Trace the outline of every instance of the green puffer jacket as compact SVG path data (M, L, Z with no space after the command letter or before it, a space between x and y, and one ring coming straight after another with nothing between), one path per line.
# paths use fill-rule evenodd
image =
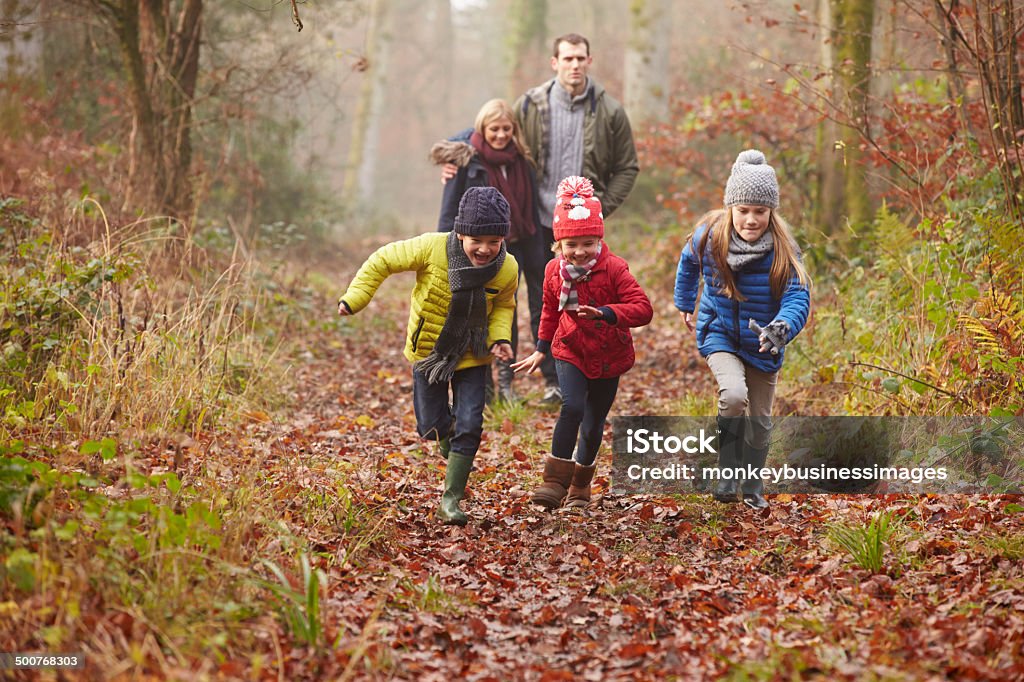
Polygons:
M445 322L451 297L448 280L447 233L428 233L413 238L386 244L373 253L360 268L342 299L354 314L367 306L381 284L389 275L406 271L416 271L416 283L411 296L411 306L404 353L410 363L426 358L430 353ZM489 322L488 347L499 341L509 342L518 280L518 266L514 256L506 253L504 263L496 276L485 285ZM477 357L468 351L457 366L456 370L490 363L491 356Z
M632 189L639 171L638 159L628 118L621 104L605 91L604 87L591 78L592 87L587 101L583 134L584 143L582 175L592 181L605 219L623 203ZM537 164L537 176L539 180L544 177L547 152L550 142L549 104L548 98L551 87L559 87L554 79L527 91L514 103L514 111L526 142Z

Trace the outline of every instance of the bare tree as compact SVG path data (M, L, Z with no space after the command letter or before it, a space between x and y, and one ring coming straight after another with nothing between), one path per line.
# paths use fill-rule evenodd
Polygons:
M965 66L978 77L985 106L988 132L1005 192L1007 209L1014 218L1021 219L1024 205L1024 107L1022 96L1020 39L1024 32L1024 7L1013 0L933 0L938 17L937 29L944 40L952 91L957 92L962 106L964 89L961 71Z
M39 25L42 13L40 4L19 0L0 0L0 75L7 77L27 74L39 68L42 60L42 31Z
M454 47L454 28L452 20L452 12L450 0L433 0L432 4L433 16L433 32L437 45L437 52L435 73L437 90L434 94L442 121L451 121L452 113L452 98L451 75L455 66Z
M671 42L671 3L667 0L636 0L630 4L630 36L625 59L625 104L632 120L637 123L665 120L668 116L669 50Z
M87 7L107 24L116 37L125 72L132 115L129 185L124 204L127 209L139 208L167 215L189 226L194 205L190 176L193 151L191 137L193 108L199 67L203 6L202 0L76 0L76 4Z
M509 64L509 82L507 94L510 100L516 99L526 88L535 85L537 67L544 62L548 46L547 25L547 0L512 0L509 7L509 34L508 42Z
M389 14L386 0L371 0L365 42L366 60L362 69L364 79L353 120L347 168L342 193L348 202L367 200L373 193L376 168L379 128L384 98L384 85L388 67L387 58L391 38L388 23Z

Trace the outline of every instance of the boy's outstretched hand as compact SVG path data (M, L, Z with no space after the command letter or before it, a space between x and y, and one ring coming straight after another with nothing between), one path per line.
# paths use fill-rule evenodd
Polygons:
M510 344L506 342L501 342L499 343L495 343L491 348L491 354L498 358L499 360L510 361L514 359L514 353Z
M531 373L537 369L540 365L545 356L541 351L534 351L531 355L520 361L511 365L512 370L517 373L525 369L527 373Z
M348 316L352 314L348 307L344 301L339 301L338 306L338 312L340 316Z

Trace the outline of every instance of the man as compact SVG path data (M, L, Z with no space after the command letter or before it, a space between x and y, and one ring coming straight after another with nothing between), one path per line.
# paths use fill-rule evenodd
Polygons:
M633 187L639 168L629 120L621 104L588 75L592 60L587 39L577 34L569 34L555 38L550 66L556 75L550 81L529 90L517 100L513 107L525 139L537 164L539 191L543 208L541 217L549 231L558 183L564 177L579 175L590 179L607 218L622 204Z
M588 75L592 61L587 38L571 32L555 39L550 63L556 77L523 93L513 106L518 125L537 165L538 194L541 206L540 214L546 246L554 241L551 222L554 212L557 185L563 177L581 175L591 180L606 218L620 206L633 187L639 168L629 120L621 104L605 91L603 87ZM557 407L562 402L553 361L549 355L541 366L547 386L542 403ZM457 167L448 164L441 172L445 182L456 174ZM531 314L531 325L536 340L539 317Z

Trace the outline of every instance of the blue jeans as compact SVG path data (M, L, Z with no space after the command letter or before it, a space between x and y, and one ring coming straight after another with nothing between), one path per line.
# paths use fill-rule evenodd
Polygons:
M431 440L449 439L452 451L471 457L475 456L481 440L485 399L485 382L491 366L483 365L455 371L451 381L452 405L449 406L449 383L429 384L422 373L413 370L414 389L413 399L418 435Z
M620 377L601 379L588 379L580 369L568 362L556 359L555 364L562 396L561 412L555 426L552 442L552 455L562 459L572 459L572 448L576 446L575 461L584 467L593 464L601 444L605 420L615 398Z

